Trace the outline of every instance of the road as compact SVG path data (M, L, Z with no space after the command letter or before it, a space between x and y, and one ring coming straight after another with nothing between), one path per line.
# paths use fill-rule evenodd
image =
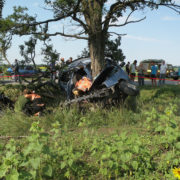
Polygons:
M178 81L166 80L165 83L167 85L180 85L180 81ZM145 85L152 85L152 81L148 79L145 80ZM159 81L160 80L157 80L157 86ZM138 84L137 79L135 82Z
M7 80L0 80L0 85L13 84L13 85L18 84L20 83L13 81L15 80L9 79L5 79ZM166 80L165 83L167 85L180 85L180 80L178 81ZM147 79L145 81L145 85L152 85L152 84L151 80ZM135 82L138 86L138 81L136 80L135 81ZM24 82L23 82L22 84L28 84ZM157 81L157 86L158 84L158 79Z

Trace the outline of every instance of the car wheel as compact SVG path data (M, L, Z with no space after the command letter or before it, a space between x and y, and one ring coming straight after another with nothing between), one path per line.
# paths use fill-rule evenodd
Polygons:
M121 81L119 85L120 90L125 94L132 96L135 96L139 94L139 90L137 86L134 84L130 82L122 81Z

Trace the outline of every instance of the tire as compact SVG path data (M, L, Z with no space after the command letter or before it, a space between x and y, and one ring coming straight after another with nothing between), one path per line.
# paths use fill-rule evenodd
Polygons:
M139 94L139 90L136 85L130 82L122 81L121 81L119 85L120 90L125 94L132 96L137 96Z

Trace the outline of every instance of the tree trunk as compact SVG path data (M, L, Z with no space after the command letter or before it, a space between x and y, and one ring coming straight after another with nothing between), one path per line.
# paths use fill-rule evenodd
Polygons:
M36 64L34 60L32 60L34 68L36 69Z
M1 52L4 58L10 66L14 72L13 68L14 69L12 65L8 59L5 52L4 53L2 49L0 52Z
M91 36L90 35L89 42L89 46L91 62L92 77L94 78L95 77L101 72L104 66L104 53L105 45L103 32L100 32L95 34Z
M33 57L31 55L31 60L33 63L34 68L36 69L36 64L34 58L35 58L35 54Z
M102 15L103 4L102 2L98 0L94 0L94 1L89 0L87 1L83 1L82 5L85 10L84 13L84 17L89 29L88 28L89 42L89 47L91 62L92 77L94 78L95 77L100 73L103 68L104 64L104 59L105 41L105 34L102 28L102 19L103 13Z

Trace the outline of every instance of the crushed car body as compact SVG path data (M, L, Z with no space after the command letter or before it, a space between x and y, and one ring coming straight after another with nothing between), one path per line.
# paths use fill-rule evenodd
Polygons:
M119 65L116 64L110 60L107 60L107 62L105 67L103 71L93 79L91 75L91 59L89 58L84 58L73 61L67 68L67 69L62 72L61 73L59 81L61 88L65 90L67 95L67 104L75 103L76 102L80 102L84 100L92 101L97 100L106 100L110 99L114 101L119 101L126 98L129 95L134 96L138 95L139 91L139 90L135 84L130 79L128 75L122 68L124 66L124 62L123 62ZM77 86L78 83L83 82L83 78L87 78L85 87L87 86L87 88L85 89L80 90L80 92L77 92L78 89Z

